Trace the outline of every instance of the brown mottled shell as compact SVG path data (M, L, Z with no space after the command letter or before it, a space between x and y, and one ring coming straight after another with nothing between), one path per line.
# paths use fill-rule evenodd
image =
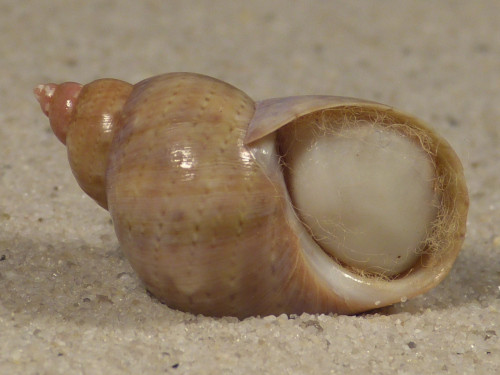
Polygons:
M464 238L468 203L467 191L460 161L448 143L417 119L385 105L358 99L329 96L309 96L271 99L255 103L244 93L231 85L206 76L189 73L171 73L147 79L133 86L117 80L100 80L82 88L68 133L67 143L71 166L82 188L102 206L109 208L121 247L134 269L152 293L172 308L214 316L230 315L240 317L286 313L355 313L391 304L420 294L435 286L447 275L457 256ZM382 127L392 128L422 147L432 157L436 173L435 188L441 192L436 222L430 234L429 244L415 265L403 273L390 277L360 272L325 254L299 219L290 199L278 146L293 142L294 133L288 129L325 117L377 122ZM103 118L110 124L108 132L101 133Z

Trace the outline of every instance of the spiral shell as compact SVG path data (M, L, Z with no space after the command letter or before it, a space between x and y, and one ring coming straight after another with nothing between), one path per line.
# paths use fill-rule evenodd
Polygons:
M55 133L67 144L71 168L83 190L110 212L121 248L149 291L172 308L214 316L230 315L240 317L286 313L355 313L387 305L418 295L437 285L449 272L458 254L465 235L468 198L461 163L448 143L417 119L385 105L358 99L327 96L308 96L271 99L256 103L236 87L207 76L190 73L170 73L147 79L135 85L108 79L72 87L71 95L57 94L74 100L71 110L59 111L54 98L63 85L42 85L34 90L45 113L49 115Z

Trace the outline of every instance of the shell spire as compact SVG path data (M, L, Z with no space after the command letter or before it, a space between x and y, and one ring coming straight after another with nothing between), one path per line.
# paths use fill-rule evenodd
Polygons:
M66 137L70 121L75 104L83 85L73 82L66 82L61 84L47 83L49 84L41 84L35 87L33 91L35 96L38 101L43 112L49 119L52 130L59 140L64 144L66 144Z

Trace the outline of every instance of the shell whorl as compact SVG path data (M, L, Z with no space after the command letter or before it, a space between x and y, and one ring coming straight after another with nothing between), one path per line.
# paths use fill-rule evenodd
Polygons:
M187 311L212 315L228 315L243 316L281 312L298 312L304 309L306 294L316 294L301 287L307 278L297 247L299 238L291 232L285 217L285 198L262 171L243 142L247 126L254 112L254 103L247 95L232 86L204 76L171 74L137 84L122 113L128 120L113 143L108 174L108 199L116 231L126 255L151 292L170 306Z
M126 100L129 96L133 86L123 81L112 79L100 79L83 86L81 91L70 123L66 140L69 162L74 175L81 188L103 208L108 208L106 193L106 174L111 142L121 126L121 112Z

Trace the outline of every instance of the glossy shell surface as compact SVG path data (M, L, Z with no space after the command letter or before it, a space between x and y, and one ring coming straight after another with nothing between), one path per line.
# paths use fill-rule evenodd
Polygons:
M463 242L468 204L467 191L460 162L448 143L419 120L385 105L359 99L328 96L308 96L271 99L256 103L239 89L216 79L194 73L170 73L145 80L133 86L117 80L97 81L83 87L68 132L68 152L73 170L79 158L86 158L85 165L97 167L89 172L80 167L75 174L81 186L102 206L109 209L121 247L148 290L172 308L215 316L230 315L240 317L286 313L356 313L391 304L421 294L438 284L451 268ZM293 141L298 126L314 128L313 123L328 128L340 122L347 128L366 122L403 137L426 152L436 175L430 183L438 198L435 218L430 225L427 238L419 249L418 261L409 268L388 277L381 274L361 271L325 253L296 209L289 190L286 153ZM78 129L76 122L100 124L94 135L90 124ZM90 159L81 155L84 149L93 149Z

